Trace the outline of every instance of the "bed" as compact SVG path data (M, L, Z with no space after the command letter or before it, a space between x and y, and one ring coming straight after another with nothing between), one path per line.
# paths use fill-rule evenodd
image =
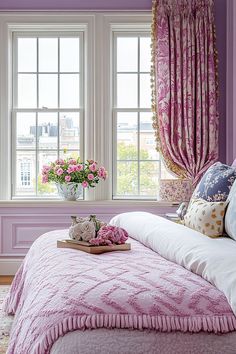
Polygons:
M236 266L235 262L236 242L228 238L210 239L198 232L149 213L136 212L117 215L110 223L124 228L129 232L132 249L127 252L114 252L101 255L91 255L76 250L56 248L56 241L67 237L68 230L54 231L43 235L35 241L14 279L5 306L6 312L15 316L8 350L8 354L58 354L63 353L74 354L107 353L128 354L155 353L170 354L174 353L189 354L216 354L221 353L232 354L236 353Z

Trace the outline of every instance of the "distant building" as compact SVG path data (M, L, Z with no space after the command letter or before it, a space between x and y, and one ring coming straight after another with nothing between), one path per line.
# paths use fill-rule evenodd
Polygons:
M34 195L35 193L36 179L37 179L36 174L40 176L41 170L43 165L57 159L58 142L60 151L64 149L79 151L80 142L79 119L77 126L74 126L74 120L68 115L64 115L60 117L59 140L58 137L58 125L54 124L49 121L42 123L37 126L33 125L29 127L29 131L25 131L25 135L17 135L17 169L16 173L17 183L17 195L23 194ZM38 153L36 158L36 142L37 144Z

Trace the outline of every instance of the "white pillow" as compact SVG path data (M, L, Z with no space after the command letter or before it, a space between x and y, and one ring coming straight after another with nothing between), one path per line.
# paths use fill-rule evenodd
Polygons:
M230 191L230 193L228 199L229 202L225 217L225 228L226 232L232 239L236 240L236 184L235 181Z

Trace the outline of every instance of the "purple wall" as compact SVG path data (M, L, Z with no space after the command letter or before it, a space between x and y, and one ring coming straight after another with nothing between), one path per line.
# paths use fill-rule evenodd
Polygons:
M219 160L226 163L226 49L227 38L226 31L226 5L227 5L225 0L215 0L215 10L216 32L217 44L219 63L218 69L219 77L219 89L220 93L219 104L219 116L220 120L219 129Z
M151 10L152 4L152 0L94 0L0 0L0 10L102 10ZM220 121L219 132L220 130L219 139L219 158L222 162L226 162L226 84L226 9L226 0L215 0L215 12L216 26L217 44L219 59L219 82L220 98L219 105Z
M76 10L137 10L151 10L151 0L0 0L0 9L9 10Z
M227 3L227 49L227 86L227 104L226 135L227 136L226 143L226 159L229 164L236 158L236 24L235 20L236 16L236 0L228 0Z

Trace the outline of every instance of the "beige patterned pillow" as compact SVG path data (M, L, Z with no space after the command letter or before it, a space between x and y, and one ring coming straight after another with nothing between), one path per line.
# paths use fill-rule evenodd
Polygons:
M212 237L218 237L223 235L224 227L224 218L227 202L208 202L202 199L193 199L190 204L187 212L184 218L184 224L189 227L206 235Z

